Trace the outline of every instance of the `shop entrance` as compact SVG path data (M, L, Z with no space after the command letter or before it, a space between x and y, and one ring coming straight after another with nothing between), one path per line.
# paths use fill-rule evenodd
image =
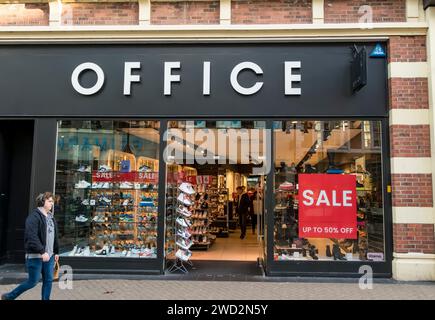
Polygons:
M0 120L0 263L7 262L15 262L22 261L23 253L22 242L24 221L29 209L29 204L30 184L32 161L33 137L33 121L12 121Z
M264 207L267 169L265 143L265 123L261 121L168 121L167 148L164 154L166 165L166 212L165 245L166 269L167 273L178 272L190 273L194 272L212 274L240 274L261 275L261 269L264 259Z

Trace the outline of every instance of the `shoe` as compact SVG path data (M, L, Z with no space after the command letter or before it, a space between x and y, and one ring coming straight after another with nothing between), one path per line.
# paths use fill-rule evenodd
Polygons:
M132 183L128 182L124 182L120 184L120 188L123 189L133 189L134 185Z
M328 257L332 257L331 248L330 250L330 245L326 245L326 256Z
M279 187L279 190L286 191L292 191L294 187L294 184L290 182L286 182L282 183Z
M180 194L177 199L180 202L184 205L187 206L191 206L192 204L192 203L189 197L184 194L185 193L180 193Z
M86 172L89 173L91 172L91 168L90 166L86 166L82 165L82 167L81 165L77 171L80 172L84 172L82 173Z
M92 185L89 182L82 180L80 181L79 182L75 184L75 188L78 189L85 189L90 187Z
M108 166L106 165L100 165L98 171L99 172L108 172L113 170Z
M242 241L245 237L245 235L240 235L240 239L242 239Z
M180 207L176 209L177 213L179 213L185 216L186 217L191 217L192 213L186 208L181 206Z
M69 254L69 256L74 256L75 255L78 248L78 247L76 244L73 249Z
M184 261L188 261L192 254L189 250L185 251L181 249L180 249L176 252L175 256L181 260Z
M139 172L150 172L152 171L151 168L145 165L143 165L139 167Z
M92 187L90 188L94 189L97 189L102 188L103 184L104 183L100 183L94 182L93 184L92 182Z
M86 199L82 201L81 204L86 206L90 205L89 199Z
M190 225L190 223L189 223L184 219L180 217L181 218L177 218L176 221L179 225L185 228L188 228Z
M192 241L188 242L182 239L179 240L175 243L180 247L186 250L188 250L193 244L193 242Z
M105 221L105 217L103 215L99 214L100 215L94 216L95 217L91 220L97 223L104 223Z
M334 260L346 260L346 258L344 258L345 255L341 253L341 251L338 245L334 243L332 252L333 254Z
M97 254L95 255L107 255L109 249L107 245L105 245L101 250L97 250L95 253Z
M187 230L181 231L183 230L178 230L177 233L177 235L187 240L188 239L192 236L191 235Z
M88 217L87 219L84 215L80 215L76 217L75 220L77 222L83 223L88 221Z
M101 188L104 189L109 189L110 187L110 183L106 182L104 183L102 183Z
M317 249L316 251L315 246L311 246L309 252L310 257L314 258L313 259L313 260L317 260L319 259L316 255L317 251L316 253Z
M178 187L180 191L189 195L192 195L196 193L191 184L189 183L183 183Z
M83 256L90 256L90 247L89 246L85 247L85 248L83 252Z

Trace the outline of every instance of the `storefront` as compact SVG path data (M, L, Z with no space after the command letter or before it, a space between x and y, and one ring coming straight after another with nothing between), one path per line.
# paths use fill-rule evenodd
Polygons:
M254 177L261 176L263 199L261 226L262 239L260 259L267 275L304 275L357 276L361 266L371 266L376 277L390 277L392 265L392 233L389 161L387 63L385 58L367 58L367 82L358 92L352 89L351 63L354 51L365 47L370 54L378 43L369 42L268 43L236 44L225 43L108 45L4 45L0 51L2 105L0 118L19 121L25 119L34 121L33 164L31 179L31 197L44 190L53 190L57 196L55 210L61 233L62 262L82 272L115 273L164 273L170 255L168 206L172 185L189 180L168 163L167 149L177 141L183 146L182 166L190 163L186 152L189 130L196 131L199 136L224 131L246 132L249 136L247 142L252 148L255 131L263 137L258 152L249 155L245 169L262 168ZM229 165L208 148L198 149L200 142L194 139L193 149L203 155L208 164ZM14 222L14 230L24 219L24 214Z

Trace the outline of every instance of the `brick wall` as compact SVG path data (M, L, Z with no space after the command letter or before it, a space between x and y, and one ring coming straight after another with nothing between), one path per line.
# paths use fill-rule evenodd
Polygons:
M431 157L430 148L430 125L390 125L391 153L392 157Z
M220 24L220 1L183 1L181 2L151 2L151 23L154 24Z
M36 3L32 4L0 4L0 25L49 25L49 7L48 3Z
M392 205L399 207L432 207L433 203L432 198L432 178L431 174L392 174Z
M139 14L138 3L132 2L116 2L110 3L64 3L62 9L62 24L91 25L131 25L138 24L138 16Z
M249 1L241 0L233 0L231 4L232 24L267 24L274 23L278 24L295 23L312 23L312 0L300 0L296 1L292 0L253 0Z
M429 109L428 92L428 78L390 78L389 81L390 109Z
M426 36L393 36L389 38L388 49L388 62L420 62L427 60Z
M394 252L401 253L416 252L420 253L433 254L435 253L435 249L434 224L394 224L393 228L394 240Z
M361 16L365 16L364 10L360 15L358 12L361 6L367 5L371 7L373 15L372 22L406 22L406 0L328 0L324 0L324 8L325 12L324 15L325 23L358 23Z

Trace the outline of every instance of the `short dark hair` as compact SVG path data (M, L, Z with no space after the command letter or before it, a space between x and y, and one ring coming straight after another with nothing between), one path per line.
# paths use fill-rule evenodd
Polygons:
M45 203L45 201L51 198L53 198L53 194L50 192L46 192L39 194L36 198L36 203L37 207L43 207Z

